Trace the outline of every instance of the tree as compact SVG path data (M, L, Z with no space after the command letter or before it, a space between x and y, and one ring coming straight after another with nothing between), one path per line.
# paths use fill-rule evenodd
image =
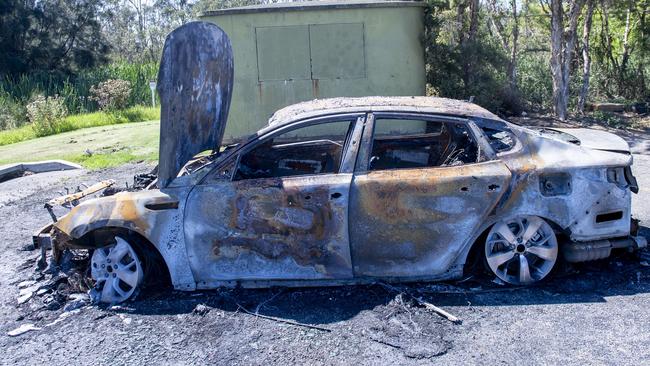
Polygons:
M509 55L506 71L506 76L509 92L513 96L518 94L517 87L517 62L519 43L519 15L517 5L517 0L510 0L509 8L503 5L503 3L496 0L490 0L488 3L488 15L491 25L492 32L498 39L503 48L504 52ZM508 32L508 20L511 20L510 30Z
M172 30L191 20L192 16L192 3L186 0L157 0L153 1L135 0L110 0L107 7L110 11L110 16L104 21L103 32L113 48L112 58L129 62L155 62L159 61L165 38Z
M565 12L562 0L551 0L550 6L551 22L551 49L550 66L553 85L553 106L556 116L561 120L565 120L567 116L567 112L569 95L569 87L571 67L577 35L578 20L586 0L572 0L568 1L569 5L568 13ZM564 19L568 17L568 24Z
M14 75L26 72L28 68L27 51L25 48L25 36L30 26L30 17L31 13L30 9L26 6L24 1L18 0L7 0L5 1L0 1L0 74L10 75Z
M591 66L590 45L590 37L592 22L594 7L594 0L587 0L587 11L585 16L583 28L582 43L583 68L582 81L582 85L578 101L578 111L582 114L584 114L584 109L589 87Z
M109 48L100 31L100 16L103 4L102 0L82 0L66 1L62 0L30 1L11 0L0 5L0 16L2 20L2 31L0 41L0 72L15 76L19 74L38 71L49 72L56 71L69 74L81 69L95 66L106 62Z

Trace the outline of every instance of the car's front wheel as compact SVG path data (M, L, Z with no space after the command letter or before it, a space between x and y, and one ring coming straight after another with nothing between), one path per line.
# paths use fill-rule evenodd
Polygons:
M540 281L549 275L557 262L558 254L558 245L556 236L551 226L542 218L535 216L522 216L498 222L492 227L487 236L485 243L485 258L488 266L494 275L505 282L516 285L525 285Z
M142 264L132 244L128 242L124 239L116 236L114 244L102 247L94 250L91 260L91 275L96 284L95 289L99 292L100 296L99 301L106 303L117 303L125 301L135 294L136 291L142 283L144 277Z

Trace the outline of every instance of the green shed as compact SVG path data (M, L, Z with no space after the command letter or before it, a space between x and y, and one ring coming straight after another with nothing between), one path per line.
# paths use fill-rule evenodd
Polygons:
M357 1L317 1L281 3L208 11L201 16L202 20L215 23L228 34L233 48L235 69L233 98L224 139L228 140L257 131L267 123L269 117L278 109L302 101L328 97L425 95L424 49L421 42L423 31L423 3L411 1Z

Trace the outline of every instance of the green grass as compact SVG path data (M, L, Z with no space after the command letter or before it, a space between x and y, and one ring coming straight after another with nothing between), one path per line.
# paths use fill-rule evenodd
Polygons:
M103 112L97 112L67 116L64 120L56 129L56 134L92 127L111 125L134 122L140 122L160 119L160 112L159 108L139 106L134 106L122 111L111 114ZM36 133L29 124L18 128L4 131L0 131L0 146L12 144L19 142L37 138Z
M56 159L63 159L75 162L89 169L100 169L115 166L134 161L154 161L158 160L159 124L157 120L147 122L120 124L87 128L30 140L0 147L0 165L20 162Z
M0 131L0 146L11 144L27 140L36 138L36 134L30 125L26 125L21 127L13 129L8 130Z
M130 162L137 161L157 161L157 151L142 155L135 154L130 151L122 151L109 154L103 153L88 155L75 155L65 156L64 160L72 161L81 165L90 170L94 170L123 165Z

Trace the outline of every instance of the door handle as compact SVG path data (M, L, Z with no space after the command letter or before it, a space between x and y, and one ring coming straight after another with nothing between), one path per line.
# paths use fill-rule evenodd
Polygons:
M156 211L160 210L164 210L177 209L178 207L179 202L177 201L169 201L165 202L149 203L145 204L145 208Z

